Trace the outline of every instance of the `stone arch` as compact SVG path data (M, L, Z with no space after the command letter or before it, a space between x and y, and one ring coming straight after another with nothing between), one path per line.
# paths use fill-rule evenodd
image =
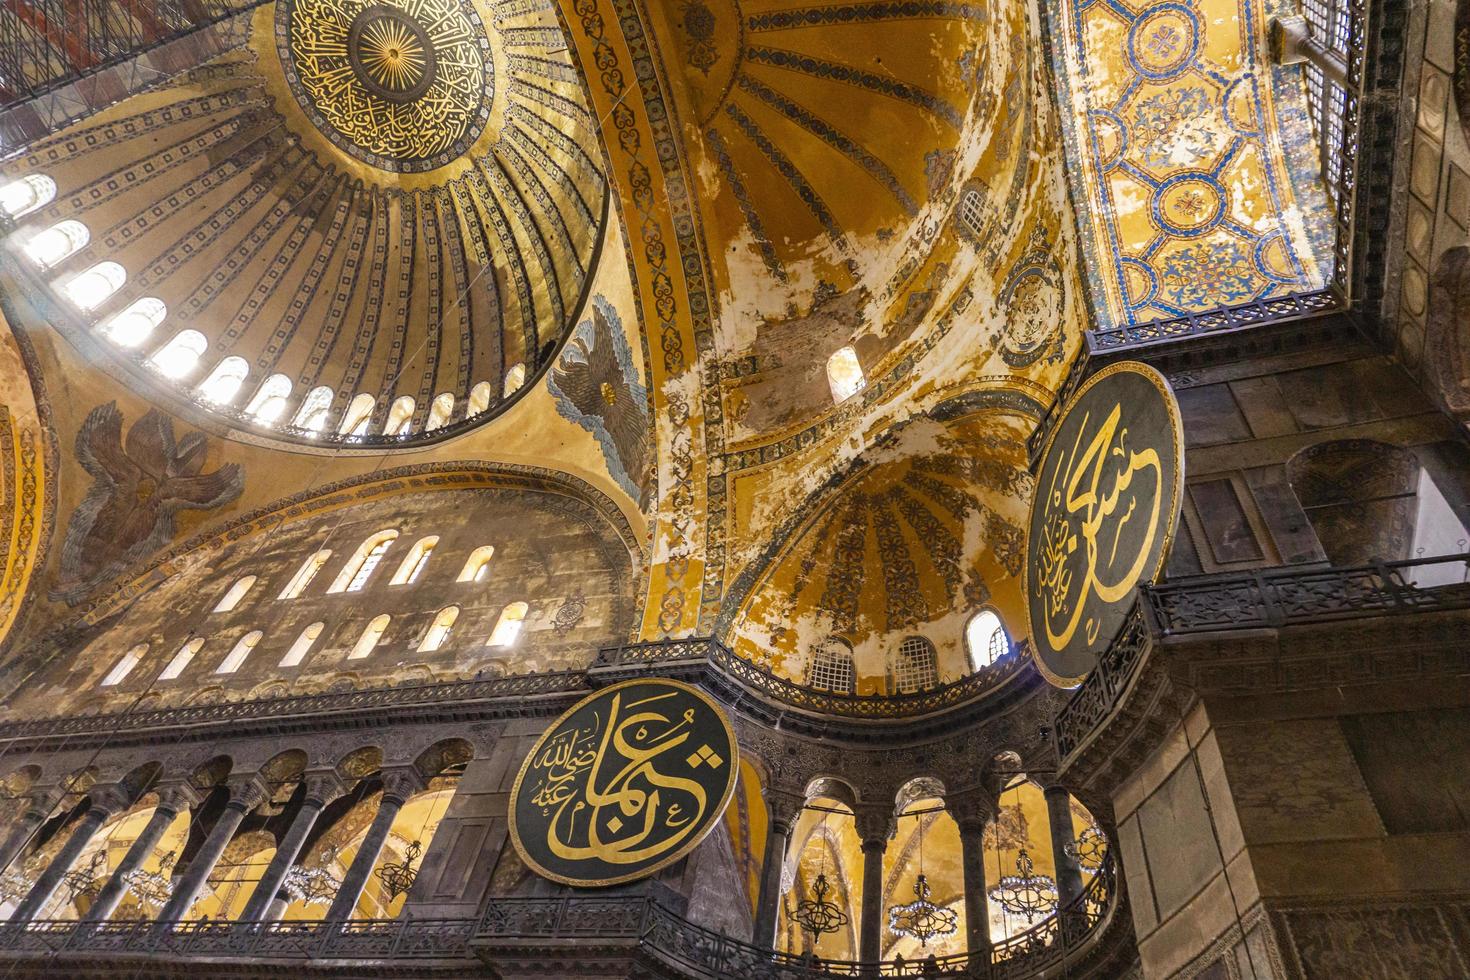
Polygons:
M415 767L426 782L457 766L461 766L473 759L474 749L470 742L458 737L441 740L433 744L418 755L414 763Z
M1375 560L1393 561L1409 558L1414 539L1417 488L1421 467L1418 457L1411 450L1364 438L1321 442L1301 450L1286 462L1287 476L1330 563L1339 567L1367 564Z

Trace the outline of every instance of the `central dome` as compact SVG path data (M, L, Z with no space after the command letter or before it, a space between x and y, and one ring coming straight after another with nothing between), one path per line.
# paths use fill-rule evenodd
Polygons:
M487 125L493 101L494 70L486 28L473 7L458 0L419 0L413 3L348 0L298 0L276 4L276 45L291 90L317 128L339 149L382 170L417 173L442 167L467 151Z

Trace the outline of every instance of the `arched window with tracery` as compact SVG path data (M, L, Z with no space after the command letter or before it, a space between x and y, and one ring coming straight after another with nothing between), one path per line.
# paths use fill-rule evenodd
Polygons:
M334 398L334 390L326 385L316 387L308 393L292 422L298 428L313 432L321 432L325 430L329 418L331 406Z
M370 621L349 653L348 660L362 659L368 657L376 647L380 641L391 621L391 617L387 614L381 614Z
M966 646L972 670L979 670L995 663L1010 652L1010 643L1004 627L996 613L990 610L982 610L970 619L966 627Z
M211 611L215 613L229 612L235 609L248 593L258 579L256 575L246 575L235 581Z
M908 636L901 641L895 656L893 674L896 689L903 694L931 689L939 685L939 679L936 650L932 642L921 636Z
M482 381L472 387L467 403L466 416L471 417L482 413L488 409L493 389L489 381Z
M855 674L852 646L840 637L829 637L817 646L813 652L807 669L807 684L812 687L842 694L853 694L855 690Z
M841 403L864 388L866 384L864 373L854 348L846 345L833 353L829 358L827 364L827 373L829 385L834 402Z
M415 408L415 400L410 396L401 396L392 403L383 431L384 436L399 437L407 435L411 432L412 419Z
M56 193L56 184L50 177L39 174L30 174L0 187L0 207L12 218L18 218L42 207L54 200Z
M329 593L354 592L361 590L399 533L396 529L385 529L370 536L363 542L339 574L329 589Z
M332 550L323 548L307 558L280 593L277 599L294 599L300 595L332 555Z
M237 356L231 356L223 359L199 386L199 393L208 401L221 405L229 404L237 397L249 372L248 362L244 358Z
M371 394L359 393L351 400L339 426L339 434L351 436L361 436L367 433L376 402Z
M293 386L291 381L286 375L278 373L270 376L265 380L247 405L246 412L267 424L275 422L284 414Z
M147 643L141 643L128 650L101 682L101 686L105 687L114 686L122 682L136 666L147 651L148 647Z
M501 613L486 645L492 647L507 647L513 645L520 634L523 622L528 612L528 605L524 602L517 601L506 606Z
M398 567L390 581L391 585L411 584L417 581L425 568L439 540L438 536L432 535L420 539L412 547Z
M292 667L300 665L307 654L324 629L324 622L314 622L303 629L278 665L282 667Z
M490 563L495 551L494 546L486 545L477 548L470 554L457 578L457 582L475 582L480 583L488 580Z
M23 251L33 262L44 268L51 268L57 265L86 246L90 239L90 230L80 221L69 219L51 226L30 238L23 246Z
M426 425L426 431L434 431L449 423L453 413L455 400L453 393L445 392L435 397L432 403Z
M180 332L150 358L149 363L165 376L175 380L181 379L194 371L199 361L208 348L208 342L202 334L192 329L187 329Z
M216 670L215 674L227 674L236 672L245 662L250 654L260 641L263 635L260 630L254 630L242 636Z
M115 343L126 348L136 348L149 338L166 317L167 307L162 301L153 297L144 297L137 300L102 325L101 332Z
M179 677L203 646L205 641L205 637L193 637L185 642L175 654L159 677L160 681L175 679Z
M65 282L60 288L69 300L80 309L89 312L98 308L125 284L127 276L123 266L114 261L104 261L94 265Z
M459 606L451 605L445 607L438 612L418 648L418 652L430 652L439 650L450 636L460 611Z

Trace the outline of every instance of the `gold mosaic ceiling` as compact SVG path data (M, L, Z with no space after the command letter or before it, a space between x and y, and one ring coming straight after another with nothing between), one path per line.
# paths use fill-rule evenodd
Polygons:
M22 232L69 218L86 224L91 241L59 267L59 281L102 260L118 262L128 275L121 289L80 320L95 337L112 317L145 296L161 300L168 313L150 336L134 348L102 343L150 393L191 397L202 407L237 419L263 380L281 373L292 385L277 431L294 418L308 392L325 386L332 392L331 416L321 429L334 434L352 397L366 392L377 401L366 435L377 438L396 399L415 400L404 442L423 436L434 398L453 395L451 426L464 420L471 391L488 389L489 405L475 421L491 418L532 382L576 322L598 255L607 213L607 190L584 90L552 8L534 4L483 5L471 0L291 0L257 10L247 45L35 145L6 171L45 173L58 184L54 203L24 218ZM185 328L201 333L209 345L196 366L172 385L147 368L148 355ZM248 374L238 393L221 406L209 404L199 386L225 358L247 361Z

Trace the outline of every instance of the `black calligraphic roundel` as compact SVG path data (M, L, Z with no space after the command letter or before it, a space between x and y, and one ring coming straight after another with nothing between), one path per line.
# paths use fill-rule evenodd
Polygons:
M646 877L689 853L722 817L738 778L738 750L733 731L722 709L702 691L674 680L648 679L620 683L586 697L547 729L525 760L510 796L510 831L515 848L528 866L546 879L577 886L607 886Z
M1110 366L1089 379L1064 410L1042 453L1028 527L1025 587L1031 644L1040 670L1054 683L1071 687L1081 681L1118 634L1132 606L1137 584L1155 582L1164 565L1177 523L1183 479L1183 432L1177 403L1165 378L1152 368L1132 361Z

